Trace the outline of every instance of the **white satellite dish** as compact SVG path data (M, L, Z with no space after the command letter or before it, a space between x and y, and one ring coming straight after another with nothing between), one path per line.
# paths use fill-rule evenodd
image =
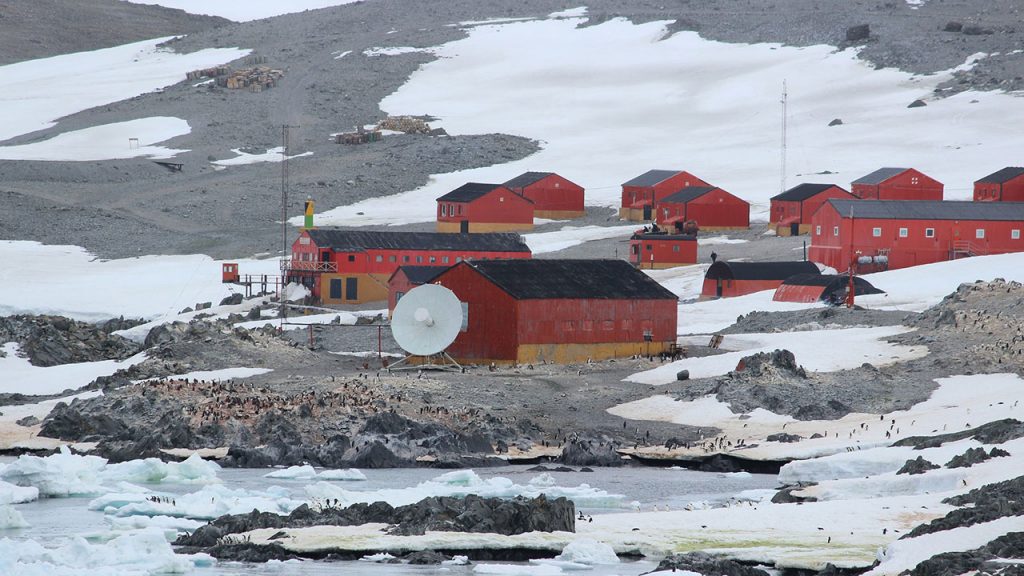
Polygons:
M462 305L452 291L442 286L433 284L424 284L409 291L398 302L392 315L391 324L393 337L400 347L411 356L424 356L429 357L441 355L454 363L444 352L447 347L453 343L461 330L463 318ZM397 364L410 360L408 357Z

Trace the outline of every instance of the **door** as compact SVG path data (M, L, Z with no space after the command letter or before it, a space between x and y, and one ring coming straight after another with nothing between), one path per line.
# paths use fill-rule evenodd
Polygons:
M716 296L718 297L722 297L723 295L723 282L721 278L717 278L719 279L716 279Z
M643 208L643 220L651 220L652 218L652 206L650 205L645 205Z
M346 300L358 300L358 278L345 278L346 284L345 288L346 294Z
M462 220L464 221L460 221L460 233L469 233L469 222L466 220Z
M333 300L342 300L342 283L341 279L330 279L329 286L329 298Z
M795 236L799 235L799 228L800 224L796 222L790 224L790 234L791 236Z

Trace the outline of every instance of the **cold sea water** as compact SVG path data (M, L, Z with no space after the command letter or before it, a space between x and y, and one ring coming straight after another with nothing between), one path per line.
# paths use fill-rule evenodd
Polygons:
M776 486L776 475L724 474L669 468L634 467L597 469L593 472L538 472L524 465L456 472L432 469L363 470L365 481L329 482L365 501L386 500L398 506L434 494L466 492L510 496L528 486L546 493L570 496L584 515L594 515L639 510L680 510L690 506L723 505L743 491L771 489ZM27 528L0 529L0 541L24 550L37 544L49 549L61 549L60 556L65 560L83 546L81 538L95 546L104 546L111 541L113 513L88 508L96 495L44 499L12 506L29 523ZM496 573L503 574L557 574L562 572L523 563L478 562L470 565L418 566L357 561L303 561L259 563L216 562L211 565L188 566L192 575L213 576L246 574L261 575L296 575L357 574L384 575ZM32 564L32 559L6 564L11 576L22 574L90 574L118 576L155 573L143 562L133 563L131 550L113 550L98 554L86 555L76 570L74 559L64 568L49 572L39 571L46 563ZM317 479L267 478L268 469L222 469L216 474L224 488L256 494L269 494L282 499L311 500ZM654 569L659 558L625 560L615 565L597 565L586 573L596 575L637 575ZM173 499L206 489L208 485L159 483L139 485L149 491ZM12 462L12 458L2 458L0 464ZM113 494L124 486L109 489ZM123 526L115 534L125 534Z

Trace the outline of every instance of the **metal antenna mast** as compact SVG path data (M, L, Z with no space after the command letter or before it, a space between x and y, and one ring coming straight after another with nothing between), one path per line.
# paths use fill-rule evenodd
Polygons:
M781 147L780 151L781 161L781 184L780 193L786 191L786 172L787 150L787 92L786 81L783 80L782 88L781 107Z
M288 267L287 261L289 257L288 234L288 200L289 178L289 165L288 167L290 129L291 125L283 124L282 129L281 194L282 253L282 264L279 300L279 316L283 323L287 315L284 290Z

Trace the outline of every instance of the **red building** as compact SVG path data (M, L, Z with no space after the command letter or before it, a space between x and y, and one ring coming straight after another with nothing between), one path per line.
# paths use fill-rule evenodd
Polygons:
M632 221L649 221L654 219L654 211L657 204L664 198L671 195L683 188L691 186L709 186L711 185L686 171L661 170L651 170L623 184L620 214L620 218Z
M1024 167L1006 167L975 182L974 187L974 201L1001 201L1020 202L1024 201Z
M852 182L851 191L854 196L864 199L895 200L942 200L944 185L940 182L912 168L895 168L889 167L879 169Z
M281 263L287 282L298 282L308 287L314 297L326 304L354 304L372 301L384 301L388 299L388 280L398 267L407 264L420 265L450 266L467 259L530 258L532 253L518 234L509 233L455 234L407 232L385 232L319 228L303 230L292 246L292 259Z
M641 354L655 354L668 350L675 344L677 329L677 296L623 260L538 260L499 260L464 262L441 273L432 281L452 290L467 309L466 328L447 350L457 361L471 363L570 363Z
M398 267L388 280L388 310L390 315L401 298L413 288L428 283L435 277L448 268L448 266L415 266L405 265Z
M845 302L849 287L849 276L845 274L837 275L826 275L820 274L798 274L785 279L775 292L772 300L777 301L804 303L811 303L820 301L835 305ZM854 276L854 290L855 296L883 293L861 277Z
M504 186L496 184L467 183L437 199L437 232L494 232L524 230L533 229L534 206L532 201L513 192Z
M534 216L542 218L559 219L577 218L585 215L584 200L584 188L554 173L546 172L527 172L504 183L505 187L530 200L534 203Z
M819 269L813 262L805 261L761 262L731 262L719 260L712 264L706 272L700 299L732 297L778 288L785 279L796 274L819 274Z
M771 198L770 205L770 225L775 229L777 236L790 236L808 233L810 229L812 216L825 201L832 198L841 198L852 199L857 198L837 185L827 184L803 183Z
M1024 242L1021 238L1021 230L1024 226L1024 203L1006 202L938 201L854 201L833 199L824 204L814 216L809 258L840 271L848 270L853 255L858 257L858 273L873 265L893 269L948 260L964 256L1007 253L1024 251Z
M697 236L680 234L656 233L638 233L632 235L630 239L630 250L629 261L638 268L645 269L661 269L693 264L697 263Z
M661 226L673 226L676 222L695 221L701 230L743 229L749 228L749 203L717 187L701 186L690 186L660 200L656 209L656 221Z

